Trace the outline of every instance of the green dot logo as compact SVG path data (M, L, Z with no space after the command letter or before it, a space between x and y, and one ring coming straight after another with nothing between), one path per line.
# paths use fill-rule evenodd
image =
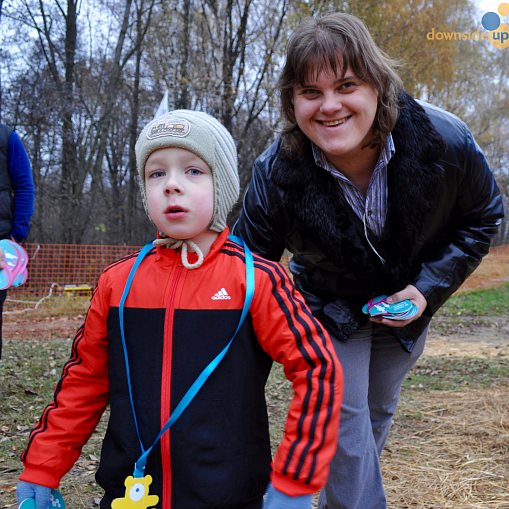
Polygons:
M487 12L482 18L482 26L489 32L488 37L491 44L498 49L504 49L509 47L509 25L501 22L500 16L505 16L509 15L509 3L501 3L498 8L498 14L494 12Z

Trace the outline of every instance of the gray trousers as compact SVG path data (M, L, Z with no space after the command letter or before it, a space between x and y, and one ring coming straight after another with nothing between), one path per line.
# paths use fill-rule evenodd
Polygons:
M320 493L318 504L318 509L386 509L387 505L383 487L379 459L388 435L404 378L423 351L428 329L419 337L411 354L403 350L399 342L387 326L370 322L368 325L358 330L345 342L332 338L336 353L342 365L344 374L344 392L338 441L338 449L331 463L328 483Z

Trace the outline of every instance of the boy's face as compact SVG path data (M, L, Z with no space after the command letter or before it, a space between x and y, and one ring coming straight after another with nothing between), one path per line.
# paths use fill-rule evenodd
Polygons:
M212 172L208 165L199 157L190 151L180 148L166 148L154 151L147 160L145 167L145 179L148 209L152 220L159 230L170 237L178 239L190 239L200 247L203 242L207 243L214 232L206 231L212 217L214 209L214 189Z

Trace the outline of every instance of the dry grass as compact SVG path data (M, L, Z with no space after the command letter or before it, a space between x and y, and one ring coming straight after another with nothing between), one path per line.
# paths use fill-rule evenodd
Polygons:
M494 385L483 389L466 389L459 392L432 391L420 393L414 400L402 400L382 459L382 465L389 507L393 509L470 508L509 509L509 385Z
M488 356L479 351L475 357L458 353L455 357L425 354L410 373L405 385L381 462L385 488L389 509L509 509L509 357L505 355ZM291 388L284 380L281 370L276 367L271 374L268 393L271 425L281 433Z

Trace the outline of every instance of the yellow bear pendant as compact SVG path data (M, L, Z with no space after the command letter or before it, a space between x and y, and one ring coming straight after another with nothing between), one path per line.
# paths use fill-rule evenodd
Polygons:
M158 495L149 495L149 486L152 482L152 477L149 475L139 478L127 477L124 483L126 487L125 496L124 498L118 498L112 501L111 508L114 509L146 509L157 504L159 500Z

